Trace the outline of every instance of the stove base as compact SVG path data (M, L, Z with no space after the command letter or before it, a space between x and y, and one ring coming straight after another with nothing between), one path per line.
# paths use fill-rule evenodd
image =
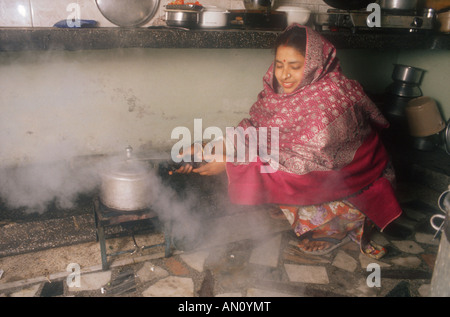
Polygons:
M165 257L170 257L172 254L172 246L171 231L172 227L171 223L163 224L164 232L164 242L159 244L144 246L138 246L133 233L131 231L130 234L134 245L134 249L111 253L107 253L105 228L109 226L132 223L140 220L155 219L156 221L157 216L155 212L149 209L134 211L120 211L108 209L102 205L98 198L95 198L93 202L93 210L96 228L97 240L100 245L100 249L102 265L102 270L106 270L109 268L108 261L108 257L112 257L127 253L132 254L139 253L146 249L152 248L160 246L165 246Z

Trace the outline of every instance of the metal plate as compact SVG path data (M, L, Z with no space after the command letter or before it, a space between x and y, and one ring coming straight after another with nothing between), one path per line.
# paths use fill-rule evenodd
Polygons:
M155 14L160 4L160 0L96 0L97 7L105 18L116 25L124 27L138 27L148 22Z
M362 9L367 7L369 3L376 2L373 0L324 0L325 3L334 8L345 10L355 10Z

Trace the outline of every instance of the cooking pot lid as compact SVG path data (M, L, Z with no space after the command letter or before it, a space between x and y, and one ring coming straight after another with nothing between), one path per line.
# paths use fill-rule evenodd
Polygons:
M211 12L219 12L228 13L228 11L226 9L215 6L204 6L204 7L203 11L206 12L204 11Z
M103 175L112 177L133 178L138 178L147 175L150 171L149 167L141 162L136 161L132 160L127 160L123 161L117 162L109 165L103 169Z
M140 26L148 22L155 14L159 6L160 0L96 0L97 7L105 18L116 25L124 27L135 27Z

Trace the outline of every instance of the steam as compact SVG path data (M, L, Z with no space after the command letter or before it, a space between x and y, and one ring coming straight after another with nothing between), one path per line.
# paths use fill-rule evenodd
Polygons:
M76 201L80 194L88 193L94 191L99 184L98 171L99 165L86 166L76 169L70 166L70 161L58 161L60 162L29 164L24 166L3 168L0 172L0 196L3 203L10 208L20 208L29 213L33 212L44 213L50 203L55 203L57 208L68 209L74 207Z
M110 170L118 161L122 161L126 158L124 153L117 155L100 155L69 157L53 162L42 162L0 169L0 201L9 208L18 209L27 213L45 213L51 204L59 209L68 209L77 208L78 199L81 194L91 195L98 195L101 183L101 172ZM196 243L202 236L204 221L205 217L211 216L211 210L219 205L223 205L228 197L227 192L222 190L218 193L210 184L211 178L193 175L185 176L170 176L166 179L160 176L158 168L152 168L149 173L151 188L149 192L151 208L163 223L170 223L172 227L172 237L186 246L191 243ZM186 183L182 191L165 181L172 180L177 177L185 177ZM211 192L205 196L203 190L195 180L203 182ZM212 195L217 197L214 207L208 199Z

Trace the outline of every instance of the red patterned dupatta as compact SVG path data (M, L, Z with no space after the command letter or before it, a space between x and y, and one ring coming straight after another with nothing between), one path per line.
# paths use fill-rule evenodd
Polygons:
M389 157L377 134L377 130L388 127L388 123L373 102L367 97L362 88L356 81L349 80L342 74L334 46L316 32L300 25L292 25L305 30L307 39L303 80L294 92L287 94L283 93L276 83L272 64L263 78L263 90L250 110L250 118L240 121L239 126L245 129L252 127L256 129L275 127L279 129L279 164L269 173L261 173L261 166L268 164L261 161L238 163L227 163L230 200L235 203L252 205L269 203L274 204L311 205L345 199L353 204L379 227L383 228L400 215L401 210L395 197L391 183L385 176L389 161Z

